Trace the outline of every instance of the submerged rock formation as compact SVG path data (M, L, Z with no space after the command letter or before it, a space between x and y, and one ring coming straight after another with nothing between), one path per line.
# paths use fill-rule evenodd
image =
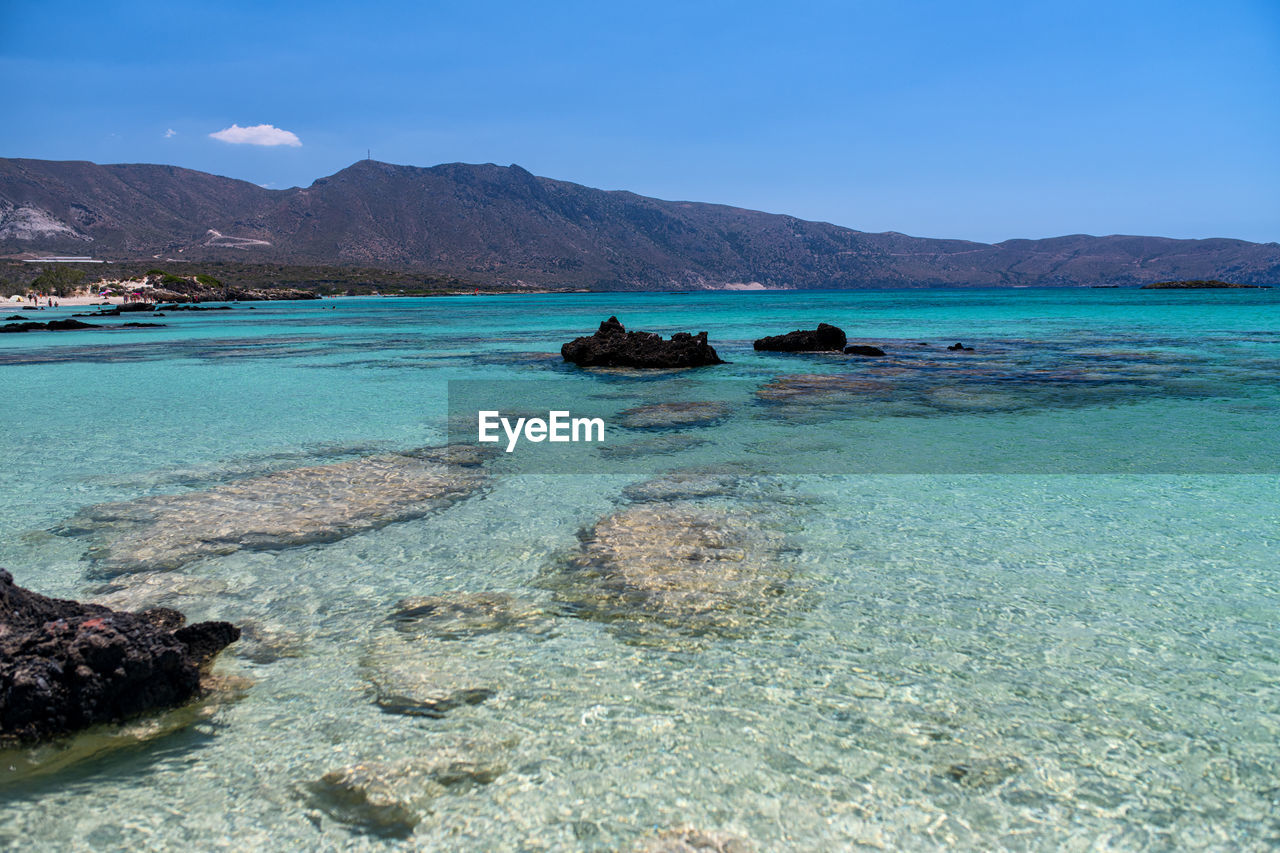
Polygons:
M622 494L624 498L635 503L652 502L666 502L696 500L713 497L728 497L737 493L745 482L752 482L755 478L745 478L738 473L708 469L681 469L631 484L624 488Z
M12 574L0 568L0 745L27 743L63 735L97 723L119 721L149 710L176 707L194 697L200 689L201 670L219 651L239 638L240 630L227 622L205 622L184 627L185 617L180 612L162 607L134 614L98 605L48 598L15 585Z
M851 345L844 348L843 352L846 354L870 357L878 357L886 355L885 351L878 347L871 345Z
M953 764L943 770L940 775L949 780L964 787L984 790L994 788L1028 768L1026 763L1018 757L1007 755L973 759L967 762Z
M489 784L506 771L502 744L465 740L436 749L424 756L393 762L374 762L360 763L327 772L320 778L302 787L306 802L330 818L353 829L384 838L408 838L429 809L430 801L447 793L462 793L477 786Z
M750 518L748 512L681 501L662 504L639 504L602 519L582 535L582 547L548 575L545 582L574 615L606 622L658 622L691 633L733 633L753 619L772 611L789 586L789 574L781 558L782 538Z
M602 458L614 460L642 460L648 457L676 454L708 444L708 440L700 437L695 433L680 433L678 434L664 434L626 443L612 443L601 446L598 451Z
M378 455L327 465L295 468L227 483L210 489L143 498L134 501L88 507L55 531L67 535L88 535L98 540L88 553L96 577L108 577L129 572L174 569L198 559L245 550L275 550L302 545L336 541L364 531L423 516L465 498L485 481L478 458L433 448L416 453Z
M834 401L851 402L870 395L885 394L891 390L891 386L884 381L840 374L798 374L780 376L761 386L756 392L757 399L767 403L809 403Z
M501 678L474 665L475 661L444 652L433 637L414 638L408 631L399 636L378 636L371 640L360 660L361 675L368 686L371 702L384 713L414 717L441 718L453 711L482 704L497 695Z
M769 336L756 340L753 345L755 350L761 351L803 352L808 351L839 351L844 348L847 340L845 332L839 328L825 323L819 323L815 330L797 330L781 335Z
M458 592L401 599L390 619L401 633L420 634L444 640L460 639L510 630L538 632L545 630L542 610L533 602L522 600L504 592L485 591L481 592Z
M627 332L616 316L612 316L602 323L596 333L588 337L580 337L563 345L560 351L564 360L583 366L649 368L679 368L712 365L724 363L708 343L706 331L693 335L683 332L677 333L669 340L665 340L659 335L646 332Z
M432 718L481 713L487 702L500 700L520 679L521 661L555 633L555 620L537 601L497 591L451 591L401 599L363 644L359 659L360 678L367 684L369 700L384 714Z
M690 401L652 404L635 407L620 412L618 416L618 424L629 429L670 429L697 426L708 426L719 422L731 414L731 407L727 403L711 401Z

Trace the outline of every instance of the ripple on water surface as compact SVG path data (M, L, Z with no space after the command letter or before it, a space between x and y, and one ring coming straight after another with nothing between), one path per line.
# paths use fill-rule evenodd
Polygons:
M127 607L176 605L192 619L227 618L246 628L215 669L235 689L185 718L146 719L23 759L24 782L1 789L0 838L24 849L170 848L508 850L1149 849L1266 849L1276 845L1280 666L1275 654L1277 478L1234 459L1233 476L835 475L853 454L888 453L904 435L930 435L929 453L942 453L947 435L997 440L1048 423L1050 444L1164 441L1184 456L1200 450L1184 437L1216 429L1226 450L1274 432L1280 343L1265 295L1251 294L1247 320L1223 300L1096 291L1088 294L793 294L787 304L710 296L584 296L554 313L499 310L494 300L379 305L353 300L360 323L293 327L287 305L262 320L262 335L206 328L213 340L171 347L135 339L100 366L134 406L172 387L206 387L96 435L109 411L54 387L77 362L96 359L87 343L5 344L5 369L18 371L4 444L14 462L0 477L3 560L26 585ZM634 419L617 436L619 475L527 475L500 458L474 464L402 451L438 437L446 378L512 379L547 373L588 387ZM554 363L557 344L627 308L653 329L711 328L743 393L709 394L715 376L582 375ZM749 342L785 309L840 324L888 355L865 359L752 354ZM190 416L207 396L226 406L239 395L255 401L234 417ZM772 461L799 460L804 476L762 477ZM154 441L172 433L188 451L158 460ZM478 350L499 338L518 355ZM71 517L60 538L39 532ZM225 385L206 384L215 361ZM958 338L974 351L945 351Z

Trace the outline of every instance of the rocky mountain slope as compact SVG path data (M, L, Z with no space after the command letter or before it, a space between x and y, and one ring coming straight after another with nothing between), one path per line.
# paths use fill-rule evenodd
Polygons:
M517 166L449 164L424 169L363 160L306 188L268 190L246 182L170 166L0 159L0 255L27 252L88 254L113 261L156 256L185 260L354 265L419 270L493 283L605 289L678 289L758 283L771 288L1140 284L1173 279L1221 279L1254 284L1280 283L1280 246L1229 239L1181 240L1154 237L1078 235L992 244L859 231L820 222L712 204L665 201L538 177Z

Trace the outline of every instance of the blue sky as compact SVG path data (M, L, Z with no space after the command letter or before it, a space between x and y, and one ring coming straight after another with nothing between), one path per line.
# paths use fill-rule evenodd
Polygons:
M1273 0L1058 2L829 2L355 3L313 2L127 3L0 0L0 80L4 80L0 156L176 164L277 187L304 186L372 152L375 159L420 166L452 161L518 163L536 174L665 198L722 202L871 230L988 240L1085 232L1280 240L1280 2ZM294 135L299 144L257 145L264 133L232 131L230 143L210 134L262 124Z

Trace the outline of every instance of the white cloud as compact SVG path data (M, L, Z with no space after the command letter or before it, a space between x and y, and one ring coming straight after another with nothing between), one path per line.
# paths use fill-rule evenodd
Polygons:
M163 136L166 140L167 139L171 138L177 135L177 132L171 128L167 129Z
M302 143L294 133L266 124L247 127L242 127L234 124L228 128L208 135L214 139L234 144L246 144L264 146L283 146L301 147Z

